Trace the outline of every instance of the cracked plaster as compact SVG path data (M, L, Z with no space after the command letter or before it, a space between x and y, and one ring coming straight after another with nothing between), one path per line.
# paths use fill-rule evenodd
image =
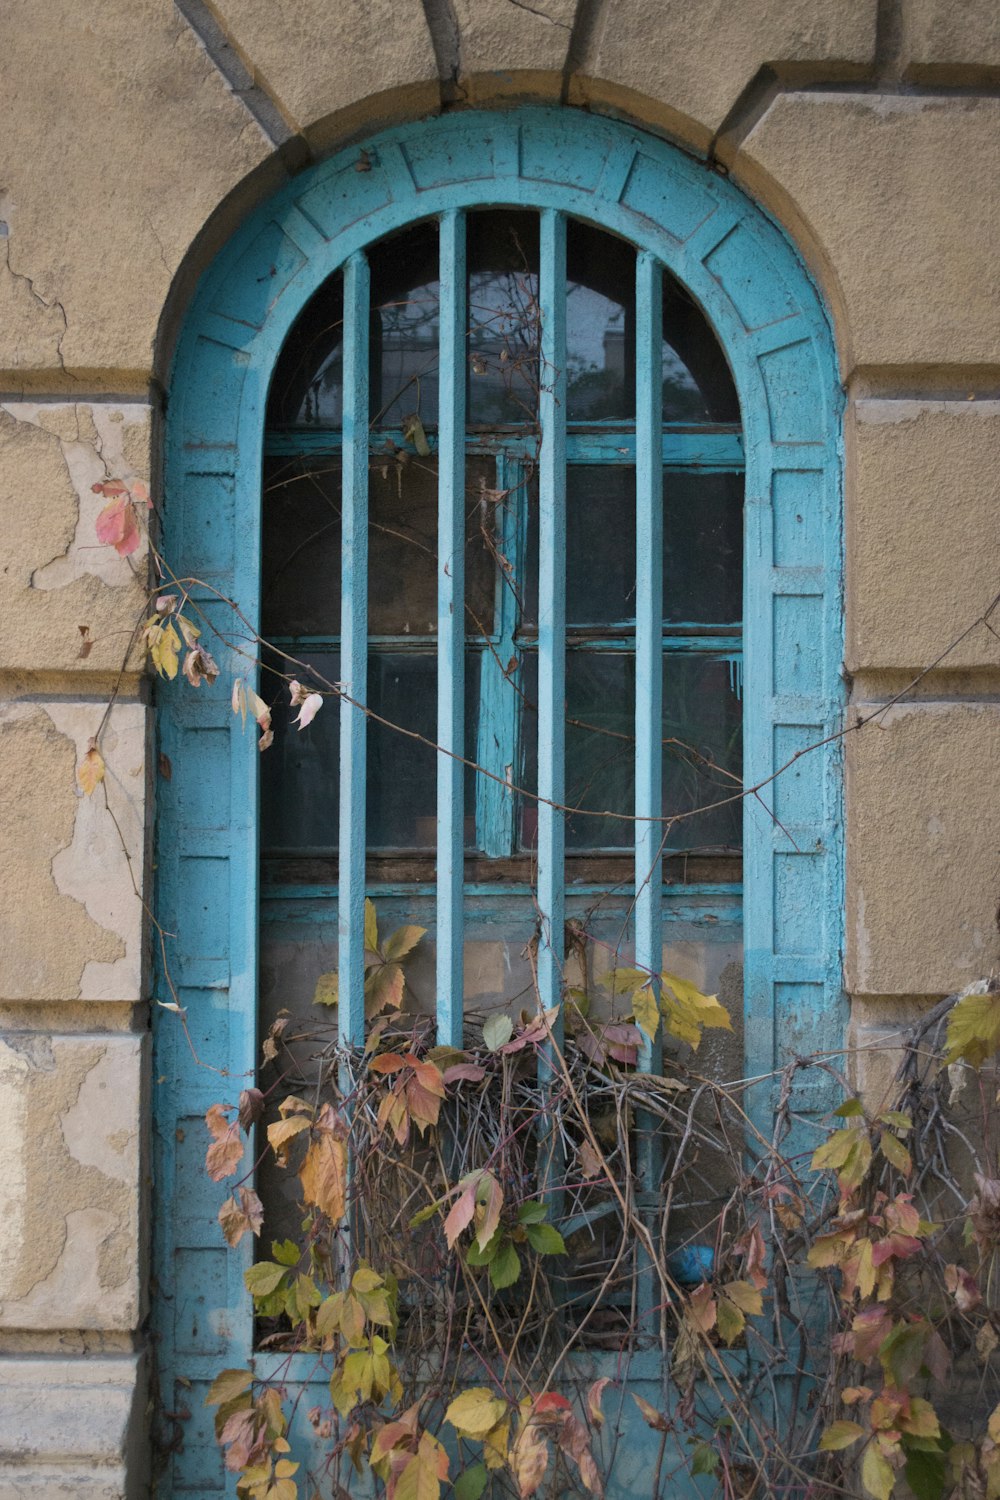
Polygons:
M142 994L142 914L115 824L105 808L102 789L85 798L76 783L75 771L104 715L102 704L53 703L0 705L0 777L5 785L20 789L7 818L7 856L0 866L0 916L6 936L0 956L0 998L13 1001L44 1000L138 1001ZM146 795L146 710L136 703L113 707L100 741L107 767L106 791L138 881L142 882Z

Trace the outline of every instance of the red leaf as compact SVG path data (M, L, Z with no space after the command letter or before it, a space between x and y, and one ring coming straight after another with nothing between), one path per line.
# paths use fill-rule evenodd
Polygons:
M559 1413L571 1411L571 1404L567 1398L557 1393L549 1392L537 1398L533 1408L536 1415L541 1416L552 1413Z
M119 556L128 556L139 547L140 537L133 504L126 491L107 504L99 514L96 521L96 534L100 542L114 547Z
M476 1180L468 1183L451 1208L445 1220L444 1229L449 1249L453 1249L458 1237L471 1222L474 1214Z
M397 1072L407 1065L407 1059L399 1054L383 1054L374 1058L369 1065L371 1071L380 1074L387 1075Z
M478 1065L468 1063L454 1064L443 1072L443 1080L446 1085L462 1080L476 1082L481 1081L486 1075L486 1070Z

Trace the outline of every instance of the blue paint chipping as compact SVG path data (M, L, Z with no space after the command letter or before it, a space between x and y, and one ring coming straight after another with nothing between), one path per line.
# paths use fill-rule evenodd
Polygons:
M646 461L661 431L661 459L674 467L745 473L744 631L716 641L744 703L744 776L749 787L767 782L791 755L842 727L841 397L830 324L815 287L783 233L731 184L674 148L615 122L559 109L464 113L397 127L365 144L374 170L357 173L357 146L303 172L251 215L200 280L174 358L167 432L164 550L174 568L234 597L253 629L260 619L261 477L267 392L277 357L305 303L333 273L344 273L344 432L269 435L268 452L339 453L343 468L343 615L340 625L341 676L362 701L367 653L368 247L418 218L438 217L442 233L442 369L457 365L464 211L503 203L541 212L542 446L538 464L545 613L539 624L539 703L546 717L539 771L542 794L563 801L565 463L637 464L640 577L634 642L648 709L665 634L657 630L656 579L643 547L655 552L660 464ZM216 1371L253 1359L264 1374L279 1357L253 1354L251 1313L242 1278L253 1248L225 1249L215 1220L221 1194L205 1187L203 1113L208 1104L250 1081L257 1061L258 748L228 707L231 678L253 672L254 645L228 632L230 645L209 641L223 672L215 688L165 684L159 694L158 740L175 773L157 787L157 919L173 934L169 960L199 1053L226 1078L196 1065L172 1015L156 1013L155 1323L163 1405L193 1413L158 1491L163 1496L230 1494L202 1401ZM744 802L745 1074L766 1080L790 1050L837 1046L843 1030L841 752L829 743L797 761L792 775ZM734 372L743 424L699 432L656 423L652 340L638 340L636 436L567 429L564 397L566 224L573 217L597 226L637 247L639 300L650 317L662 273L676 277L705 312ZM266 912L338 902L344 1034L359 1042L363 1033L365 718L342 705L339 885L267 891ZM463 899L504 900L501 888L461 888L461 778L439 759L438 882L403 893L438 905L440 1018L450 1040L459 1036ZM546 931L539 966L545 1004L559 1002L564 891L562 814L540 811L538 898ZM438 573L438 640L446 668L437 703L442 741L462 747L460 570ZM674 913L733 923L733 889L671 890L644 886L636 914L650 968ZM464 382L441 382L439 560L456 541ZM479 757L503 776L515 747L489 738L489 717L506 724L502 696L511 686L484 655ZM494 784L476 793L487 853L511 853L515 836L513 798ZM636 857L652 865L656 844L657 757L636 757L637 796L651 822L637 826ZM613 1493L639 1493L650 1462L643 1431L630 1427ZM521 436L494 439L505 484L519 484L535 456ZM633 1388L662 1408L660 1357L653 1351L632 1361ZM769 1132L772 1093L767 1080L747 1096L754 1124ZM515 619L497 608L493 640L513 651ZM512 510L503 542L519 558L527 543ZM694 651L705 646L678 626L669 647ZM313 1364L280 1359L285 1378ZM821 1090L805 1103L821 1113L830 1103ZM686 1275L708 1274L712 1264L696 1257Z

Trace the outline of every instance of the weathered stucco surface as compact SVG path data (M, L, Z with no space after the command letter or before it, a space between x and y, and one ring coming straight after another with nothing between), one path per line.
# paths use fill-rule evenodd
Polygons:
M968 82L969 69L1000 67L1000 9L994 0L963 0L957 4L952 0L907 0L903 13L902 40L902 58L905 76L916 79L944 83L954 80Z
M62 367L112 380L116 374L144 378L152 368L154 341L164 301L177 265L214 208L268 153L268 144L244 106L232 96L171 0L105 0L97 7L81 6L77 0L6 0L0 50L0 91L4 100L5 144L1 182L8 268L0 277L0 372L8 372L7 384Z
M498 101L508 96L559 99L576 9L575 0L549 0L525 10L513 24L511 14L513 0L453 0L459 40L459 96L464 102Z
M0 784L18 791L5 799L5 857L0 863L0 1000L97 1000L138 1001L143 995L142 913L115 823L105 809L102 788L86 798L76 783L75 772L105 714L101 703L52 702L0 704ZM147 779L146 710L138 704L119 704L112 710L99 739L107 766L107 796L138 878L143 868Z
M89 1328L130 1330L141 1315L141 1270L139 1262L142 1070L145 1042L140 1036L67 1037L12 1033L0 1046L0 1116L4 1121L5 1174L0 1185L0 1216L6 1227L4 1256L0 1265L0 1328Z
M335 6L324 0L217 0L213 8L235 46L280 107L289 122L317 151L330 144L334 132L349 131L363 100L366 120L379 119L378 96L394 90L391 116L419 114L436 108L439 99L438 76L433 47L421 0L338 0Z
M1000 706L996 703L926 702L894 706L847 740L847 870L846 985L852 993L868 996L946 995L986 975L1000 960L1000 938L996 922L1000 865Z
M733 164L734 176L776 210L827 268L825 290L841 302L838 332L845 370L857 365L988 365L1000 362L1000 264L996 252L1000 226L1000 100L990 98L816 93L780 94L746 138Z
M876 0L840 0L834 5L820 5L811 0L766 0L752 4L713 0L695 5L664 4L662 0L620 0L601 7L589 50L570 86L570 101L619 110L645 120L653 110L655 121L698 149L706 149L743 93L766 64L819 64L823 77L858 76L871 66L876 51Z
M92 491L93 484L111 478L148 484L150 476L150 411L144 403L66 405L46 403L0 402L0 525L5 544L0 586L0 668L28 670L118 671L126 663L130 639L147 597L147 560L145 543L128 559L98 541L94 524L106 499ZM141 664L135 651L128 661L133 670ZM84 641L93 642L83 657Z
M848 424L850 478L847 511L848 598L849 602L847 664L852 671L886 666L921 670L935 660L1000 593L1000 402L960 401L926 403L868 400L853 405ZM945 658L947 669L1000 665L1000 609L989 627L979 626Z

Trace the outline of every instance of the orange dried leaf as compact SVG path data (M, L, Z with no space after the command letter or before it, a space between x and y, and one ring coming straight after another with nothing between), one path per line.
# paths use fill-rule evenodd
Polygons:
M347 1176L347 1143L330 1132L324 1132L319 1138L311 1142L299 1173L305 1202L316 1207L334 1221L342 1219L346 1208Z
M98 784L105 779L105 762L95 742L92 741L77 770L77 780L84 793L88 796L92 795Z

